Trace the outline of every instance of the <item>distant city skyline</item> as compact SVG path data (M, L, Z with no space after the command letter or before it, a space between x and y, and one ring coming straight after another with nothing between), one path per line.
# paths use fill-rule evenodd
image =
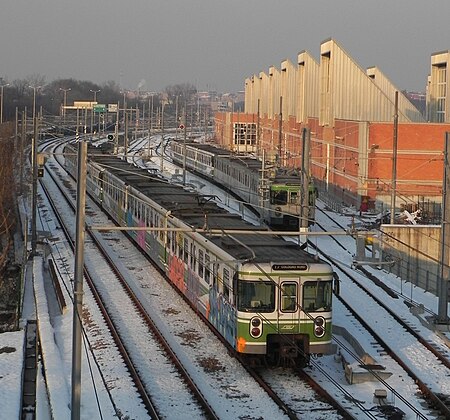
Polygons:
M230 0L226 2L215 0L152 0L137 0L127 3L116 0L79 1L51 0L34 2L16 0L2 4L0 18L0 76L9 82L35 75L45 76L47 82L62 78L72 78L101 84L107 81L115 81L121 88L133 90L161 91L167 86L180 83L192 83L200 91L236 92L244 89L245 79L272 66L279 68L282 61L288 59L295 63L298 51L307 50L319 62L321 41L331 37L335 39L362 68L377 66L401 90L424 92L430 68L430 57L435 52L450 49L450 1L425 2L421 0L405 0L368 2L363 0L331 0L300 2L293 0L274 2L266 0Z

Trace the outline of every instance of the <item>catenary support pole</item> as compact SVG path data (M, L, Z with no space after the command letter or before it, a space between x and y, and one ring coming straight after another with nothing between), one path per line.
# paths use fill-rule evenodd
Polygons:
M440 273L438 285L438 317L437 322L441 324L448 323L448 292L449 276L450 272L449 267L449 254L450 222L450 195L448 189L450 186L450 170L448 154L450 146L450 132L446 132L445 139L444 164L443 196L442 201L443 205L442 214L442 219L440 245Z
M183 129L184 127L183 147L183 185L186 185L186 152L187 154L186 147L187 136L186 119L186 103L185 101L185 105L183 117L184 124Z
M164 113L165 103L163 102L161 106L161 138L160 151L161 155L160 166L160 170L161 174L163 174L164 166L164 155L163 157L164 151Z
M38 170L37 163L38 137L38 118L34 116L34 131L32 139L32 208L31 231L31 254L32 256L36 255L37 243L37 179L38 179L37 175Z
M260 138L260 99L258 99L257 104L257 118L256 137L256 156L259 157L261 149Z
M23 173L24 167L24 163L23 159L24 155L24 148L27 140L26 133L26 121L27 117L26 112L26 107L25 109L22 113L21 124L21 135L20 139L19 158L20 180L20 194L23 194L23 179L24 175Z
M300 227L303 228L308 229L309 223L309 195L310 173L310 162L309 158L310 150L310 129L306 128L303 128L302 135L302 189L300 211Z
M397 153L398 131L398 90L395 93L395 105L394 122L393 145L393 154L392 161L393 159L392 172L392 176L391 197L391 205L390 224L394 224L395 222L396 193L397 169Z
M118 144L119 146L118 139L118 135L119 117L119 102L117 102L117 106L116 117L115 125L114 144L114 155L117 155L118 153Z
M279 105L279 116L278 145L277 150L278 148L277 159L277 166L278 168L282 167L282 131L283 117L282 110L283 98L284 97L280 96Z
M86 182L86 176L87 144L85 140L78 143L78 166L77 199L76 224L75 263L74 291L73 308L73 332L72 355L72 387L71 410L71 420L80 420L81 384L81 368L82 324L83 280L84 252L85 222Z

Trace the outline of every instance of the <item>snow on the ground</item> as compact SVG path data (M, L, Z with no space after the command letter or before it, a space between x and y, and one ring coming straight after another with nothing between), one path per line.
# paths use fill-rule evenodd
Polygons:
M22 376L24 338L25 338L24 329L16 332L7 332L0 335L0 419L16 419L21 417L20 412Z
M49 317L49 312L42 271L42 257L36 257L34 271L36 299L43 351L51 356L51 363L46 362L45 370L47 385L51 391L50 398L54 418L70 418L70 372L68 366L70 361L71 317L66 315L66 321L53 324ZM19 418L24 333L22 330L17 332L0 334L0 419ZM410 397L412 403L423 411L424 407L419 407L415 394L416 388L408 378L404 378L395 366L378 353L370 337L361 333L360 327L349 321L344 309L336 302L334 308L334 323L348 329L365 350L387 366L387 370L391 370L393 374L387 381L397 391ZM328 381L318 370L323 369L334 378L344 388L367 407L373 406L372 399L374 390L383 387L379 382L371 382L359 385L348 385L343 374L343 369L340 357L328 356L316 360L317 368L311 367L311 371L326 389ZM437 297L384 271L369 268L390 287L406 295L427 307L437 311ZM351 267L355 250L355 240L350 236L338 238L346 246L347 252L334 245L330 241L327 248L335 255L335 259L347 266ZM412 314L402 300L392 301L398 313L412 324L416 325L428 339L442 345L442 340L433 332L422 326L416 316ZM204 193L217 194L223 202L234 208L238 212L242 211L239 205L233 204L229 197L209 186L197 178L189 174L187 179ZM355 219L358 223L358 214L353 210L346 214L330 213L334 219L342 225L349 226ZM84 399L86 410L83 414L83 418L99 418L95 408L93 392ZM38 381L38 394L41 405L39 414L45 419L46 405L44 395L47 395L42 377ZM149 269L142 266L137 276L137 286L148 282ZM153 292L154 305L162 293L153 286L153 290L149 290L145 299L151 301ZM443 377L441 383L442 388L446 393L450 385L449 375ZM324 218L320 222L326 225L329 231L337 230L337 226ZM168 178L174 174L174 168L165 163L164 168ZM203 345L212 347L214 343L202 335L200 339ZM321 236L311 239L320 245L328 241ZM174 314L175 322L181 324L184 316L182 311L178 316ZM376 291L377 287L367 280L366 286ZM414 347L403 350L414 354ZM61 380L61 371L65 371L65 380ZM236 380L236 387L246 385ZM154 157L154 164L158 166L159 158ZM229 389L231 399L236 390ZM345 285L341 289L343 294L347 293ZM26 300L32 301L25 290ZM265 407L258 407L263 413ZM249 400L249 406L255 403ZM68 258L64 254L61 259ZM157 305L165 305L163 301ZM175 345L181 345L179 340ZM195 356L195 346L192 350ZM220 380L217 385L220 390ZM130 406L130 413L134 412ZM415 418L411 415L406 418ZM170 307L170 302L165 304ZM345 345L350 345L342 340ZM403 342L398 340L399 345Z

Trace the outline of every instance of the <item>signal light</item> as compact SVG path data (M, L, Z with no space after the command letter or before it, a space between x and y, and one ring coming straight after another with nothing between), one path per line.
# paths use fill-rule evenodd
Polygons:
M37 176L40 177L44 177L44 167L40 168L38 168L37 172Z
M107 140L113 140L114 139L114 135L112 134L108 134L107 138L109 139Z

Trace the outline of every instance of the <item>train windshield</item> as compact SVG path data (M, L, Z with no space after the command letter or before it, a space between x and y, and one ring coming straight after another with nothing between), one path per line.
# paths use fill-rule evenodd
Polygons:
M303 290L303 302L302 306L306 312L315 311L331 311L332 293L332 281L308 281L304 283Z
M275 309L275 283L268 281L258 281L254 282L248 281L239 281L238 286L238 310L248 312L273 312Z
M270 192L270 202L271 204L280 205L286 205L288 200L288 191L286 190L273 190L273 188Z

